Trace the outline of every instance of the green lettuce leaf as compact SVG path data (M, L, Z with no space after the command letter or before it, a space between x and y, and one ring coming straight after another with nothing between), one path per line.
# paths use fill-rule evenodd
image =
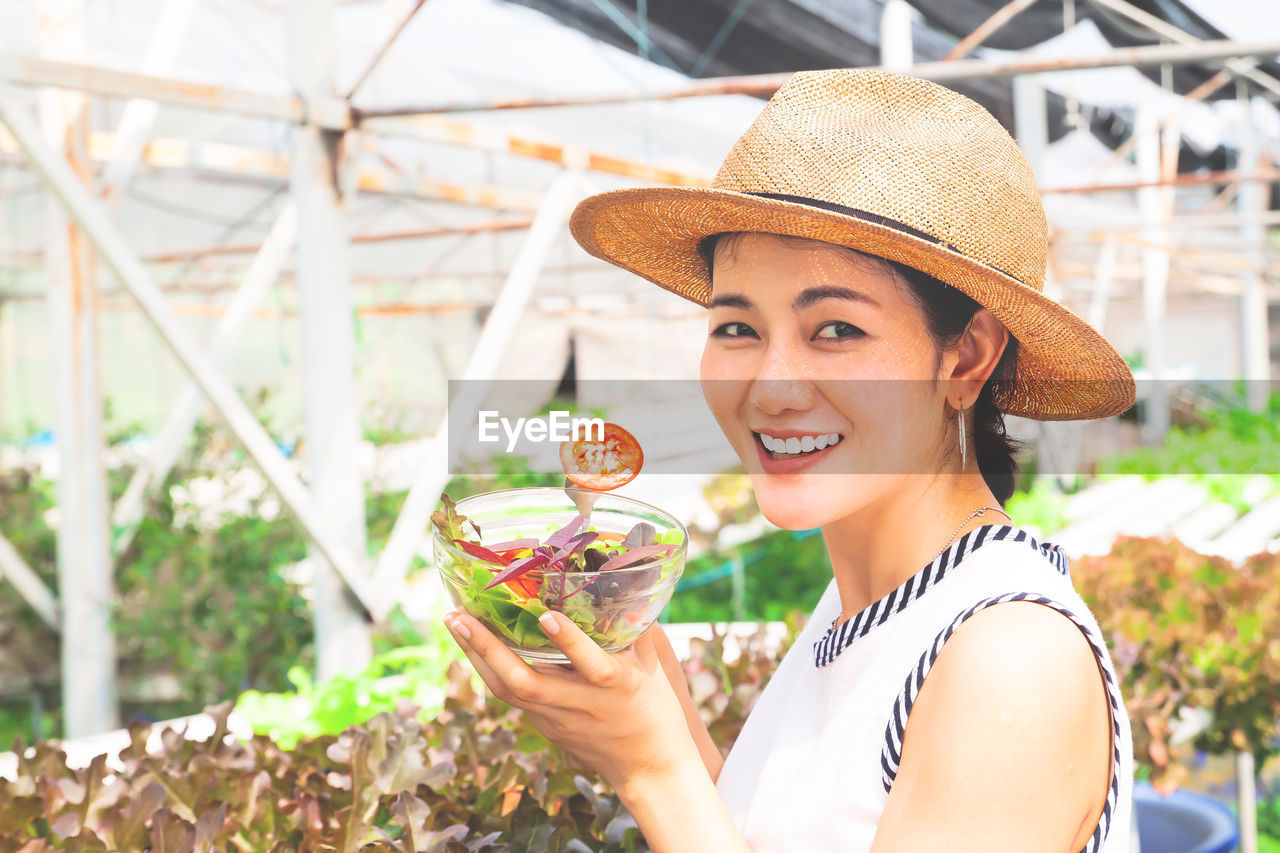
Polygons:
M441 500L444 505L444 509L438 509L431 514L431 522L447 540L462 539L470 541L470 534L464 530L464 525L469 523L475 532L475 540L477 544L481 541L481 530L476 522L459 514L453 501L446 493L441 493Z

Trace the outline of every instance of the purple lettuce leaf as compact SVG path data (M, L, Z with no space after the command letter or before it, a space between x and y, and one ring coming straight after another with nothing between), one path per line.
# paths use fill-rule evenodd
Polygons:
M585 518L581 513L577 513L574 518L564 527L554 532L547 538L543 544L557 549L564 547L569 540L582 526L585 522Z
M565 558L584 549L599 536L596 531L584 531L573 536L565 543L564 547L553 555L550 560L550 566L558 563Z
M599 571L605 571L623 568L632 564L642 562L647 558L656 556L667 550L674 548L674 544L653 544L633 548L610 558L600 567Z
M655 541L656 533L655 525L642 521L634 525L624 538L622 543L629 548L633 548L652 545Z
M589 572L598 572L601 568L610 558L605 552L600 549L588 549L583 552L584 556L585 570Z

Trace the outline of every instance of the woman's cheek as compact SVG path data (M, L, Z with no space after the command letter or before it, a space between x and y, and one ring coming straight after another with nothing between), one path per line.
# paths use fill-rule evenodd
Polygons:
M728 437L742 431L742 424L738 423L741 416L741 402L750 383L749 379L743 378L746 366L731 353L716 350L709 344L703 355L700 365L700 384L708 407Z

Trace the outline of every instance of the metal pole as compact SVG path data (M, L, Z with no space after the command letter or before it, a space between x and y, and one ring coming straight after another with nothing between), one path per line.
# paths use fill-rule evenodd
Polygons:
M1013 79L1013 103L1017 141L1032 168L1038 183L1043 183L1046 150L1048 146L1048 131L1047 102L1045 90L1037 75L1021 75Z
M1082 70L1122 66L1143 67L1165 64L1204 63L1233 58L1261 57L1268 60L1280 53L1280 41L1242 43L1224 39L1186 44L1118 48L1083 57L1000 61L977 59L916 63L902 71L917 77L943 83L971 79L1009 76L1030 73ZM711 78L666 89L542 97L520 97L467 101L443 101L373 109L353 109L353 120L361 123L382 117L561 106L583 106L732 94L744 94L769 98L794 72L777 73Z
M988 38L1020 13L1034 4L1037 0L1011 0L996 11L965 37L942 58L946 61L953 61L961 59L983 43Z
M237 114L293 123L315 123L327 128L343 130L351 127L351 111L346 101L333 97L305 103L295 94L277 94L210 84L167 76L126 71L99 65L24 55L0 55L0 83L73 89L109 97L146 99L183 108Z
M690 186L710 186L710 177L661 166L646 161L623 158L575 144L508 133L493 125L472 124L434 115L421 115L409 118L372 118L360 124L360 129L372 135L397 136L416 139L433 144L455 146L540 160L553 163L568 169L608 173L656 183Z
M125 491L116 504L112 517L114 536L112 551L116 559L128 549L145 514L147 498L157 488L163 485L182 452L204 406L204 397L195 383L190 383L179 395L154 441L147 457L136 469ZM286 202L215 330L210 347L210 358L215 364L223 362L229 355L291 254L297 232L297 210L292 200Z
M1114 234L1109 234L1101 246L1098 258L1088 315L1088 321L1099 333L1103 333L1106 321L1111 289L1114 281L1116 264L1118 253L1118 242Z
M1124 0L1091 0L1099 5L1134 21L1163 37L1182 45L1207 44L1184 30ZM1237 59L1225 63L1228 70L1235 74L1246 78L1275 94L1280 94L1280 81L1253 67Z
M1037 75L1021 75L1013 79L1013 102L1016 136L1019 145L1027 159L1038 184L1043 182L1046 152L1049 143L1048 134L1047 100L1045 90ZM1052 266L1047 269L1043 289L1045 295L1055 299L1061 299L1061 287L1055 279Z
M1236 752L1236 763L1237 797L1239 809L1239 820L1241 832L1241 853L1257 853L1259 849L1257 831L1256 802L1257 804L1255 756L1248 750L1240 750Z
M349 243L362 244L416 240L440 236L460 235L510 230L522 230L528 228L533 219L527 217L516 219L502 219L466 225L447 226L350 236ZM258 243L226 244L170 251L142 256L148 263L169 263L188 260L193 258L218 257L256 253L262 250L265 244Z
M398 38L403 30L422 6L426 0L385 0L386 13L392 22L385 37L379 47L372 55L369 61L345 95L346 100L351 100L373 72Z
M111 609L114 597L109 546L107 490L103 458L102 402L97 360L96 281L95 261L83 234L56 203L46 204L46 262L48 274L49 346L53 372L53 390L59 468L57 482L59 521L57 532L58 582L62 612L61 665L63 736L75 739L118 727L115 644L111 629ZM85 149L88 99L82 94L43 90L39 100L44 136L69 181L83 191L91 175ZM84 0L42 0L40 25L42 41L51 54L77 60L87 52Z
M881 66L887 69L897 71L908 71L913 63L913 48L911 26L912 10L906 0L887 0L883 8L880 24L880 56Z
M582 193L581 178L576 173L567 172L561 174L551 185L518 253L496 301L487 318L461 377L459 398L450 402L450 408L462 413L475 413L482 403L490 381L494 378L516 325L527 303L552 246L562 230L570 212ZM404 577L425 534L427 522L458 458L461 441L451 444L448 439L449 413L445 414L431 442L426 462L409 492L386 545L379 557L374 577L375 586L381 589L394 589Z
M1145 243L1142 252L1144 315L1147 335L1145 353L1150 390L1146 400L1147 410L1146 439L1151 443L1161 443L1169 427L1170 417L1167 394L1163 381L1165 344L1164 329L1167 287L1170 267L1168 217L1171 206L1167 194L1172 192L1172 188L1149 186L1138 190L1138 202L1144 228L1142 232ZM1159 119L1152 105L1139 105L1135 122L1135 134L1142 135L1136 151L1138 171L1143 180L1158 180L1161 176L1162 148Z
M290 192L298 209L297 272L304 386L306 456L314 508L320 520L358 561L366 554L365 490L358 463L360 440L359 403L354 374L355 334L347 249L347 231L338 182L344 146L344 134L307 124L294 129ZM319 679L361 672L372 658L371 628L358 602L350 597L335 570L314 547L310 557L315 570L312 607ZM336 47L333 0L291 0L289 7L291 76L295 87L307 101L333 95L336 84Z
M103 174L102 183L102 195L110 204L115 202L131 180L157 116L159 105L153 100L131 99L126 105L117 129L114 153ZM154 31L145 64L145 70L152 74L164 74L171 70L180 50L196 0L166 0Z
M1147 187L1174 187L1237 183L1267 183L1280 181L1280 169L1258 169L1246 172L1240 169L1218 171L1174 174L1154 180L1132 181L1120 183L1096 184L1044 188L1040 190L1041 194L1058 194L1130 191ZM1138 140L1136 132L1129 140Z
M58 603L53 593L27 564L9 540L0 533L0 578L7 578L18 592L49 627L56 631L60 631Z
M1242 358L1242 374L1245 378L1247 406L1255 412L1266 412L1269 396L1270 360L1268 306L1264 273L1266 258L1265 229L1262 224L1262 218L1267 206L1268 187L1256 182L1239 184L1236 201L1243 223L1239 232L1245 245L1243 253L1255 266L1245 272L1240 306ZM1247 92L1242 92L1241 102L1244 118L1238 151L1237 171L1256 169L1262 156L1261 132L1252 116Z
M359 564L314 513L308 493L298 481L278 447L225 378L218 372L205 352L196 346L166 301L163 292L107 216L104 206L90 195L71 170L41 143L31 122L16 99L0 92L0 122L7 125L34 166L42 175L124 285L128 288L181 365L187 370L272 485L284 505L376 619L384 614Z
M6 353L15 348L11 342L11 335L9 328L8 316L5 311L6 297L0 293L0 441L2 441L8 426L5 416L6 411L11 404L16 412L16 403L12 404L6 400L7 394L6 390L9 386L9 380L5 370L6 360ZM5 222L0 218L0 229L5 229Z

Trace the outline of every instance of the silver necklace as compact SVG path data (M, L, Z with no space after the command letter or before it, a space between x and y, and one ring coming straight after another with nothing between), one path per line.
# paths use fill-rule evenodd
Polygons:
M945 551L967 523L974 518L983 516L986 510L993 510L1003 515L1012 522L1011 517L999 507L991 506L984 506L974 511L961 522L940 549L934 560ZM830 630L834 630L840 618L843 614L838 614L832 622Z

